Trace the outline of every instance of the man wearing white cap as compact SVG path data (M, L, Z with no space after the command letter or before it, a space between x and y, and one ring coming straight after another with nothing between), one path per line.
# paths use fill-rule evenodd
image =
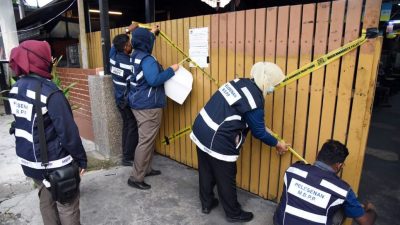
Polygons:
M218 194L226 215L227 222L247 222L253 219L253 214L243 210L237 200L236 185L236 161L239 155L240 149L245 140L249 127L252 132L253 136L259 139L266 144L271 146L275 146L278 153L282 154L286 152L288 147L286 143L279 141L266 131L264 119L264 98L268 93L272 93L275 85L279 84L284 78L282 70L275 64L267 62L259 62L253 65L251 72L251 79L247 78L235 79L221 86L217 92L212 96L206 105L202 108L193 125L192 132L190 136L192 140L197 146L199 174L199 181L200 197L203 213L209 214L211 210L217 206L219 202L214 196L213 187L217 185Z

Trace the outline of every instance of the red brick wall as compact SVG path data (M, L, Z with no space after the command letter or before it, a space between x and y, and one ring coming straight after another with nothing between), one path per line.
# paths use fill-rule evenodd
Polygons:
M74 87L70 91L69 101L71 105L79 106L79 108L74 110L75 123L77 123L81 136L85 138L90 140L94 140L92 125L91 110L90 98L89 94L88 81L88 75L96 75L96 69L67 68L57 68L57 71L60 78L64 87L68 86L72 83L76 83Z

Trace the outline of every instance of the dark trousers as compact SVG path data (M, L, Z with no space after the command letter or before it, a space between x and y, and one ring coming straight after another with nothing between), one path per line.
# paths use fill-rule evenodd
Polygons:
M128 161L134 159L135 151L136 148L138 143L138 130L136 118L134 116L129 106L125 106L125 107L118 106L121 115L123 120L122 141L123 159Z
M241 211L241 207L237 200L236 181L236 172L237 174L236 162L228 162L219 160L214 158L201 150L197 146L198 162L199 180L200 198L202 206L208 208L211 206L214 195L213 189L216 184L217 187L219 199L224 209L226 216L231 217L240 215Z

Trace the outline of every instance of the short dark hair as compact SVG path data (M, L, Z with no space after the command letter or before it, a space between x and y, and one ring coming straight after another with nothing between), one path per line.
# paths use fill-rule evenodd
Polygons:
M125 34L118 34L120 35L116 35L113 40L113 44L118 52L123 52L125 47L126 43L129 42L129 36Z
M318 161L321 161L328 164L328 165L332 165L336 163L343 163L348 155L349 155L349 152L346 146L338 141L334 140L330 140L326 141L319 152L317 158Z

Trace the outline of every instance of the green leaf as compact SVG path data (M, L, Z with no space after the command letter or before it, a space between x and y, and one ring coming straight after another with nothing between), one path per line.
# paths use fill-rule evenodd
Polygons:
M65 94L69 94L70 89L71 89L78 83L75 82L73 83L72 83L66 87L62 89L64 94L65 96Z

